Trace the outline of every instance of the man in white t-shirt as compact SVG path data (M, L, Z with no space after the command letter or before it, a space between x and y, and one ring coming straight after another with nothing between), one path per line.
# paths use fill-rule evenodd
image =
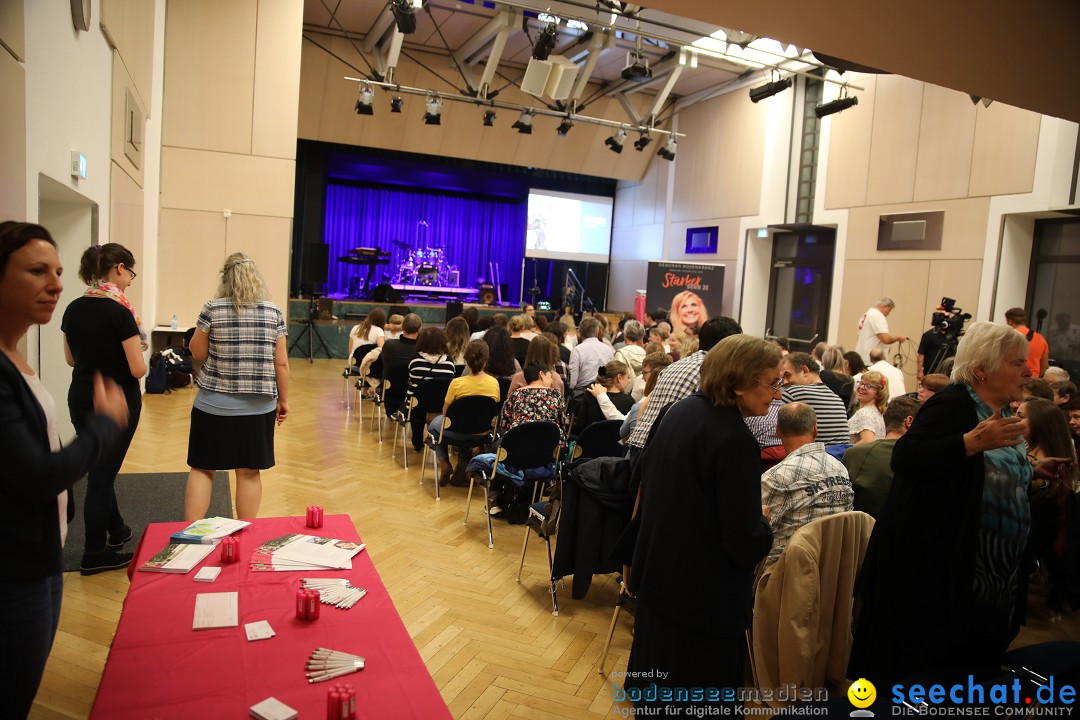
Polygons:
M870 353L871 349L879 348L885 351L890 344L904 342L907 338L902 335L893 336L889 332L887 317L895 306L894 300L886 297L878 301L875 306L868 309L860 319L858 327L858 338L854 349L867 363L871 362Z

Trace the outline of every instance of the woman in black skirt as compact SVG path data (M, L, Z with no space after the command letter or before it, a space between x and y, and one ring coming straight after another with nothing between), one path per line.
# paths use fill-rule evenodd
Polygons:
M275 465L273 441L275 422L280 425L288 415L288 380L289 370L286 340L287 330L281 310L268 300L265 284L253 261L242 253L235 253L227 259L221 271L221 283L215 298L204 305L189 347L194 358L204 362L196 383L199 389L192 410L188 455L189 473L185 501L185 519L190 522L204 517L210 502L213 478L217 470L234 469L236 476L236 515L240 518L256 518L261 498L261 470Z

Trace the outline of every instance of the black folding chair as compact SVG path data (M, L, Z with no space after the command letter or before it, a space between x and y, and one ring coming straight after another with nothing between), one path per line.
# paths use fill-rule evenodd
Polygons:
M556 423L548 421L536 421L522 424L512 429L500 438L496 445L495 460L489 475L481 477L481 485L486 488L490 487L496 475L499 463L504 463L522 471L544 467L558 460L558 455L561 443L561 431ZM490 508L490 494L485 491L485 512L487 519L489 541L488 548L494 548ZM474 474L470 480L464 523L466 526L471 505L471 497L476 479Z
M382 443L383 417L392 415L398 409L404 401L408 382L409 370L407 365L402 365L393 369L389 374L384 376L377 395L374 399L374 413L380 408L385 412L379 413L379 442Z
M506 401L508 396L512 378L506 377L497 378L500 390L500 398L499 402L500 408Z
M430 378L420 382L416 387L413 395L409 396L405 404L405 412L400 416L392 416L392 420L395 424L394 445L393 452L396 452L398 434L400 429L403 438L403 467L408 470L408 449L409 441L405 436L409 431L413 417L424 417L428 414L441 412L451 380L447 378Z
M360 376L360 366L364 357L378 345L372 343L366 343L357 347L350 358L349 363L344 369L342 374L343 380L343 402L350 410L352 406L351 398L347 398L346 394L351 379L356 378Z
M426 428L424 442L426 447L423 455L420 480L421 486L426 465L427 450L431 449L436 501L440 499L440 489L435 452L436 445L449 445L462 449L475 448L492 442L494 438L494 430L498 420L499 403L489 396L465 396L457 399L449 406L443 419L438 439Z
M620 432L622 421L618 420L605 420L588 425L577 438L576 443L571 460L588 459L600 457L624 457L626 453L626 447L620 444Z

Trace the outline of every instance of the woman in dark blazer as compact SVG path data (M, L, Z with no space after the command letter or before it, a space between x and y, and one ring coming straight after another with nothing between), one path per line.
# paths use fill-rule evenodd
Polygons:
M121 389L110 381L95 378L94 405L96 412L87 422L84 433L62 450L56 428L56 406L33 369L17 348L30 325L49 323L62 291L60 260L53 240L45 228L25 223L0 222L0 453L5 460L5 471L0 477L0 545L9 548L0 583L0 696L4 702L4 717L25 718L31 709L58 625L63 588L61 552L68 522L75 517L70 495L72 484L117 440L127 423L127 404Z
M1023 335L1004 325L973 323L959 344L951 384L923 405L908 432L896 442L892 458L894 477L890 493L871 537L858 586L862 601L848 671L850 677L868 679L880 688L916 674L1000 670L1000 660L1012 637L1012 618L1022 557L1030 526L1029 486L1034 472L1045 478L1067 471L1071 458L1046 458L1033 465L1027 459L1022 420L1009 413L1009 402L1020 397L1030 372L1025 362L1029 346Z
M626 682L631 700L639 690L647 698L651 682L662 688L721 688L743 686L742 660L746 629L751 623L751 591L754 569L771 547L772 535L761 504L760 475L760 449L743 418L765 415L774 397L779 397L781 381L779 346L741 333L724 339L709 352L701 367L701 390L672 406L641 456L640 527L627 586L638 596L638 608Z

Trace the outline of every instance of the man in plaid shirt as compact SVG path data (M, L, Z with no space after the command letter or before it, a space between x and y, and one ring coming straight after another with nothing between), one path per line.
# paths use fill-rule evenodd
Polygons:
M812 407L800 402L785 404L779 411L777 432L788 454L783 461L762 475L762 504L769 507L769 520L773 535L773 545L761 568L762 572L777 561L788 541L797 530L811 521L836 513L853 510L854 495L848 472L845 466L826 452L824 443L816 442L816 413Z
M698 390L700 383L700 368L708 351L723 339L729 336L742 333L742 329L736 321L730 318L721 316L709 320L702 325L699 335L699 350L663 369L643 413L639 416L636 426L627 441L631 448L631 456L637 454L644 446L650 430L661 410L671 403L684 399Z

